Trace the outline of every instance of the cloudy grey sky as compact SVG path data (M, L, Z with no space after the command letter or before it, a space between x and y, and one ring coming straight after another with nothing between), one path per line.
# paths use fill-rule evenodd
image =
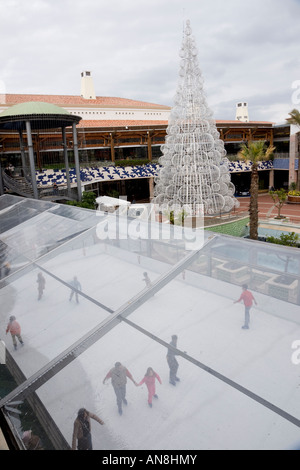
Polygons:
M0 0L0 87L9 93L59 94L80 95L80 75L83 70L91 70L97 96L113 96L140 100L172 106L177 84L180 58L178 54L181 45L184 20L189 19L199 52L198 57L205 83L205 89L208 103L216 119L235 119L235 105L239 101L248 101L251 120L263 120L283 122L293 108L298 107L294 97L300 95L292 86L300 88L300 46L299 40L300 0L197 0Z

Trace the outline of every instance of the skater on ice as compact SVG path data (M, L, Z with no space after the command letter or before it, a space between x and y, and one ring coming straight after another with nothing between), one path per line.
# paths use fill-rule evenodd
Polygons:
M78 412L77 418L75 419L74 424L72 440L72 450L76 450L76 441L77 443L77 450L93 450L92 444L91 425L91 419L93 419L99 423L99 424L104 425L104 422L96 415L90 412L84 408L80 408Z
M140 386L145 383L147 387L148 391L148 404L151 409L152 407L152 398L158 399L158 395L156 393L155 382L157 379L159 383L162 384L162 382L158 374L154 371L152 367L148 367L148 368L144 377L138 384L138 386Z
M39 272L37 277L38 289L38 300L42 300L41 299L43 295L43 292L45 288L46 282L44 277L42 273L40 272Z
M176 386L176 382L180 381L181 380L177 377L177 373L179 365L179 364L175 356L178 355L170 348L168 348L167 356L167 360L169 367L169 383L173 385L174 386ZM177 342L178 338L177 335L172 335L170 345L175 348L177 348Z
M153 285L152 284L147 272L144 272L143 275L144 276L143 280L145 283L147 288L149 288Z
M76 303L79 303L78 296L78 291L80 291L82 290L81 285L76 276L75 275L73 279L70 283L72 287L70 296L69 301L71 301L75 293Z
M118 410L119 414L122 415L122 404L127 405L126 394L126 389L127 377L136 385L137 385L136 381L133 379L132 375L127 368L120 363L121 362L116 362L114 367L108 372L103 381L104 385L107 379L111 378L111 382L114 389L116 395Z
M17 342L16 338L18 338L18 340L23 347L24 343L21 334L21 329L20 325L17 321L15 316L11 316L9 319L9 322L6 329L6 335L9 331L11 334L13 344L15 351L17 348Z
M235 303L241 302L242 301L244 302L245 310L245 318L244 325L241 327L244 329L249 329L250 317L250 310L253 305L253 301L257 306L257 302L252 293L248 290L248 287L245 283L242 287L242 293L239 299L234 302Z

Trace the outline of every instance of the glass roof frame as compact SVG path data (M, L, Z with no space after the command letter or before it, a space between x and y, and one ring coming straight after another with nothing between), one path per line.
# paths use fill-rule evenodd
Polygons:
M122 304L119 308L115 309L108 307L89 295L82 292L77 292L90 302L107 311L110 315L72 344L26 380L0 401L0 409L15 401L22 399L40 387L53 377L53 370L58 372L68 365L87 349L110 331L115 326L123 322L167 348L169 344L150 331L128 318L131 313L138 309L179 275L199 260L199 255L209 257L220 253L220 247L235 246L236 241L229 237L207 232L205 236L204 246L196 251L186 251L180 240L170 243L160 240L150 241L150 245L158 247L167 247L171 246L180 253L178 261L178 254L168 266L155 280L151 288L145 291L140 289L135 296L129 298L130 303L126 305ZM1 287L9 285L32 269L37 269L43 272L65 287L70 287L69 283L49 269L47 263L53 259L81 245L95 231L95 226L102 218L83 210L84 217L78 219L84 220L87 213L91 219L79 234L76 230L70 238L40 257L33 259L27 258L27 265L12 274L1 283ZM180 349L176 349L177 354L220 380L237 389L297 426L300 427L298 418L280 408L220 373ZM300 268L299 255L292 248L284 248L253 242L249 240L239 240L246 251L253 248L253 252L276 253L285 253L285 256L297 259L299 272L287 272L283 274L297 279L299 288L299 274ZM117 243L113 241L104 241L105 249L122 250L127 253L128 247L132 256L149 254L148 240L146 243L147 247L143 252L139 251L141 241L121 240ZM252 252L246 264L253 269L259 267L274 274L280 275L284 272L269 266L263 266L255 264ZM51 203L46 212L62 212L65 210L60 205ZM228 254L222 252L223 260L229 262L231 258ZM150 248L153 259L159 261L157 257L159 252L153 253ZM245 260L233 260L243 265ZM20 203L22 198L16 198L16 204ZM68 218L73 213L68 209ZM299 294L298 301L294 306L299 305ZM76 207L74 213L78 214Z

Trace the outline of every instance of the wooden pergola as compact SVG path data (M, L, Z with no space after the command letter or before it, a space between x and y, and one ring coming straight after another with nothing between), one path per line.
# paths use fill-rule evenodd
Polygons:
M155 125L150 122L146 125L128 124L118 124L111 121L110 125L104 124L89 126L88 120L80 124L77 128L78 144L79 149L88 149L92 148L103 149L108 149L110 153L110 161L115 162L115 149L123 147L137 147L142 146L147 147L148 160L152 161L152 146L164 144L165 140L167 125L169 123ZM231 142L246 142L252 140L264 140L273 144L273 130L272 123L261 123L257 122L243 123L235 121L229 122L218 121L217 126L221 138L225 144ZM56 128L50 129L41 129L32 127L32 137L37 157L37 166L39 167L40 158L38 154L42 151L59 150L63 147L60 135ZM18 151L19 145L19 137L15 129L3 128L1 125L1 114L0 117L0 141L3 153L8 152ZM67 146L71 151L73 142L72 128L65 125ZM69 115L73 119L81 119L73 115Z
M268 122L250 122L246 123L242 122L234 121L223 122L221 121L217 123L218 130L220 133L220 138L226 143L235 143L244 142L244 143L255 140L263 140L270 143L270 145L273 145L273 127L272 123Z

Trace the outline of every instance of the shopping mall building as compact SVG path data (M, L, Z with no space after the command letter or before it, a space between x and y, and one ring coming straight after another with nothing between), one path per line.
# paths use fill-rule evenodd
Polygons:
M17 127L7 126L7 118L1 126L1 115L11 116L16 121L16 115L25 114L24 119L36 112L32 105L44 104L43 112L48 113L47 104L62 109L76 121L76 137L74 137L72 126L66 123L64 138L58 125L53 128L48 122L31 131L32 148L38 188L46 189L55 182L61 187L67 184L65 170L65 157L66 153L71 170L70 174L71 184L76 185L76 171L72 169L75 165L74 139L78 139L77 146L80 169L81 189L87 191L94 190L98 195L115 192L142 200L151 197L153 188L153 180L158 168L157 162L161 154L161 147L164 143L171 107L122 98L96 96L91 72L86 71L81 74L81 96L8 94L0 95L0 154L2 171L9 163L15 168L22 168L22 147L26 154L29 146L25 125L23 130ZM238 153L242 144L252 140L264 140L267 144L275 145L274 161L260 163L260 189L288 187L293 182L297 181L299 146L299 134L295 133L287 123L279 125L269 122L249 121L247 103L237 103L235 120L217 120L217 128L224 143L230 163L231 178L239 194L248 191L250 185L251 165L239 161ZM4 191L10 184L6 175ZM15 186L9 190L18 192Z
M168 126L169 107L118 98L95 97L90 75L84 72L81 96L4 95L0 107L0 149L3 190L14 184L9 194L0 195L0 449L23 450L75 450L79 440L78 421L84 407L92 418L93 449L101 451L101 459L123 453L146 451L158 456L171 451L175 455L198 450L276 450L299 449L299 420L300 252L295 248L204 230L197 231L202 243L192 244L193 228L140 219L138 236L134 218L125 223L127 232L114 229L124 227L124 218L107 213L35 198L19 197L26 194L26 176L35 177L37 197L49 187L68 185L79 195L78 187L87 191L108 192L113 190L141 199L149 198L158 166L157 162ZM262 163L259 170L261 188L288 186L296 178L297 142L288 125L278 126L270 122L252 122L244 112L233 121L218 121L217 126L228 154L232 179L238 190L248 189L251 164L238 161L237 156L242 142L262 139L276 147L274 160ZM129 380L126 398L118 407L113 387L107 379L116 361L121 361L141 387L135 387ZM152 407L142 381L149 363L161 378ZM255 295L255 304L252 309L250 331L243 325L244 307L239 302L244 283ZM178 357L179 373L174 382L170 381L172 365L166 354ZM149 275L151 285L145 285L145 274Z

